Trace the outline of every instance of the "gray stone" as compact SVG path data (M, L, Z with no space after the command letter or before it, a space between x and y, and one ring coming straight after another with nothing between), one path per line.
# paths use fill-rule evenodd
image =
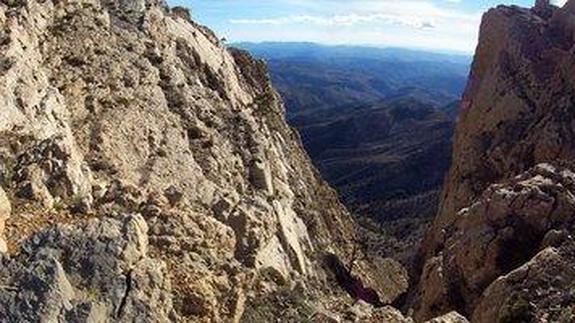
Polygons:
M7 317L14 321L64 322L68 320L82 322L100 322L113 320L128 321L156 321L167 322L172 309L172 293L165 262L147 257L147 225L140 215L128 215L119 220L108 218L92 220L81 226L57 226L40 232L27 243L21 256L12 260L13 264L7 268L26 268L22 275L18 270L12 273L21 289L13 298L0 298L0 308L8 308Z
M73 309L67 312L65 318L66 322L91 323L104 323L109 321L108 311L105 305L100 303L90 302L81 302L83 303L76 304Z
M5 191L0 187L0 252L4 252L1 244L3 241L4 232L5 226L5 222L10 218L12 210L11 204L9 199Z
M53 322L60 321L62 313L72 308L72 301L75 295L74 290L67 277L62 266L58 260L49 256L40 259L30 264L26 272L20 280L19 285L21 288L15 301L17 305L17 310L9 315L13 321L24 321L34 318L41 322Z
M469 323L469 321L464 317L463 316L456 312L451 312L449 313L444 315L430 320L425 323Z
M273 195L273 190L272 177L269 165L259 160L255 160L252 164L250 171L250 175L252 184L258 189L260 189L266 192L270 195Z
M122 10L127 12L136 13L143 13L146 8L146 0L120 0L119 2Z

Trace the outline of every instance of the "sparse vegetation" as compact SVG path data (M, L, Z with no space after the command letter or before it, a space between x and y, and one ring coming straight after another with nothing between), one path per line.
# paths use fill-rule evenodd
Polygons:
M250 323L270 323L274 322L291 323L313 323L312 319L315 312L309 299L300 291L287 288L280 288L279 290L264 297L250 300L242 317L241 322Z
M285 279L278 271L273 268L269 267L267 267L260 270L260 276L261 274L263 280L269 281L272 282L278 286L286 287L287 283L288 283Z
M521 294L516 294L511 297L509 301L502 310L501 319L501 323L509 323L528 322L532 322L535 317L533 313L534 308L532 304Z
M3 0L2 2L8 6L8 7L15 8L23 6L27 4L27 0Z
M61 212L65 211L67 208L67 206L65 202L61 199L58 199L54 201L53 207L54 211L58 213Z
M0 186L7 188L11 186L12 184L12 180L14 176L14 168L15 162L13 159L9 158L1 158L0 156Z
M352 275L354 269L358 262L365 260L370 256L369 247L369 240L367 236L363 235L358 235L354 240L352 244L352 248L351 252L347 261L347 265L346 267L348 275Z

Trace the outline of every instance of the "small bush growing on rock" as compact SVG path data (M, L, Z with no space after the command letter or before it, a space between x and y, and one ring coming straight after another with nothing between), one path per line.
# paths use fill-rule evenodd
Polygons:
M315 311L310 304L308 299L302 292L286 288L280 288L279 290L264 297L251 300L247 305L240 322L278 322L278 318L281 318L281 322L292 323L309 323L313 322L312 318Z
M14 160L7 158L5 159L0 159L0 186L5 187L3 188L8 188L11 186L12 180L14 176Z
M8 7L15 8L19 7L24 6L27 4L27 0L3 0L2 2L8 6Z
M535 318L533 314L533 305L530 304L528 300L521 296L513 295L508 304L503 308L503 312L501 320L502 323L530 322Z
M191 14L190 9L184 7L178 6L176 6L171 9L172 13L174 16L182 18L189 22L191 22Z
M279 286L286 286L287 282L283 276L278 271L271 267L266 267L261 270L260 273L263 279L274 283Z
M63 200L59 199L58 199L54 202L53 206L53 210L58 213L65 211L67 209L67 205L65 204Z

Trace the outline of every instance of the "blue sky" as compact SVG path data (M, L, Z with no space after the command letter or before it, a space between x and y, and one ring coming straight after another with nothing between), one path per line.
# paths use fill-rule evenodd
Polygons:
M307 41L328 44L387 46L467 52L474 52L481 16L486 9L504 3L530 7L535 0L168 0L171 6L182 5L190 8L194 19L211 28L221 37L227 38L229 42L250 41L254 42L267 41Z

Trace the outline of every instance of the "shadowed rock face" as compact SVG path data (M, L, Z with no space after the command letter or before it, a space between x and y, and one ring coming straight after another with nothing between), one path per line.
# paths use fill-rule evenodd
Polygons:
M575 158L575 61L573 55L575 24L575 1L570 1L561 9L540 0L534 9L501 6L489 11L483 18L479 42L469 82L460 109L460 120L457 126L452 168L446 181L440 210L422 246L418 288L413 296L418 321L455 309L479 322L540 320L544 318L561 321L568 313L552 310L552 305L540 298L555 288L563 296L560 309L572 306L570 286L545 285L543 281L552 274L543 262L547 259L563 266L572 261L569 242L559 242L555 249L546 249L546 237L571 235L573 218L571 183L572 169L569 162ZM558 279L570 279L572 273L567 269Z
M245 302L271 288L258 284L261 271L272 271L295 286L298 281L315 293L326 289L319 261L326 250L343 258L351 251L355 225L331 189L319 177L301 147L298 135L285 124L283 106L270 84L265 66L242 51L226 49L212 32L166 7L163 1L142 0L36 1L0 2L0 195L0 252L8 251L0 285L27 285L23 294L1 294L0 313L17 321L43 319L54 321L81 320L88 316L124 321L165 320L232 322L241 319ZM383 289L369 273L375 271L359 263L355 272L380 293ZM137 224L148 229L133 228L123 214L139 214ZM33 281L41 282L42 293L34 289ZM147 232L132 237L132 230ZM17 312L21 305L29 306L21 313ZM46 312L33 311L46 305ZM146 244L145 254L137 249ZM55 230L46 228L59 223Z
M574 260L571 251L573 242L571 236L575 212L575 175L570 168L556 167L546 164L541 164L509 181L491 186L469 207L460 210L454 226L449 229L441 252L426 262L422 275L421 288L421 311L432 312L438 308L456 308L461 312L466 313L477 322L515 321L522 317L540 319L546 315L558 320L568 313L564 310L574 304L571 282L573 271L567 268ZM553 303L548 296L560 302L560 310L552 312ZM561 270L548 268L547 260L558 265ZM558 275L551 280L553 273Z
M144 219L138 215L124 217L118 220L109 218L90 221L84 225L76 227L64 226L54 226L24 243L20 254L12 259L3 258L0 274L6 289L0 297L0 317L15 322L31 321L52 322L83 322L90 319L96 322L102 322L113 318L120 321L169 321L173 311L171 286L165 262L148 257L148 228Z

